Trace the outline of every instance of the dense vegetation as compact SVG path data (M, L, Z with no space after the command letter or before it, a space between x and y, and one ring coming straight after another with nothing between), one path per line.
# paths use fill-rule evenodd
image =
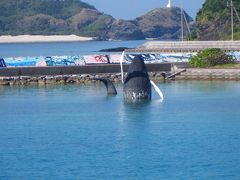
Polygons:
M227 40L231 39L231 1L229 0L206 0L203 6L200 10L197 15L196 22L197 31L198 39L203 40ZM240 39L240 20L236 13L234 11L234 39ZM233 0L233 4L238 14L239 16L240 14L240 1L238 0Z
M236 61L233 56L229 55L228 55L221 50L221 49L216 48L213 48L209 49L205 49L197 54L198 55L193 56L189 61L192 66L198 68L203 68L212 67L218 65L232 64L236 62Z
M0 34L22 34L35 31L35 29L31 29L30 26L24 26L23 23L29 22L31 17L34 20L44 19L42 20L46 22L40 22L39 26L47 26L47 21L56 21L52 24L58 24L57 27L62 25L61 33L68 33L68 29L64 27L65 20L67 20L71 17L79 12L82 8L86 8L95 9L94 7L87 4L78 0L0 0ZM51 29L46 28L42 27L45 31L40 34L52 34ZM24 18L29 17L27 20Z

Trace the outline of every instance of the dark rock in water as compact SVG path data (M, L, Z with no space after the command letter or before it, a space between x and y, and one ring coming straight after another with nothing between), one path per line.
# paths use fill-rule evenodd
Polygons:
M151 85L149 77L144 61L141 56L137 55L132 61L132 62L128 70L128 73L126 78L124 82L123 92L124 96L124 100L130 102L134 102L144 100L151 100Z
M130 49L132 48L122 47L116 47L118 48L115 48L103 49L98 52L121 52L127 50L125 49Z

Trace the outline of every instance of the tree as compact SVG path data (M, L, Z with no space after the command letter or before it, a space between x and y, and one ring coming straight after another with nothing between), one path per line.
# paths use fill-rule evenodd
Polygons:
M194 67L199 68L203 68L212 67L218 65L235 63L236 61L236 59L231 55L226 54L224 51L218 48L211 48L209 49L205 49L198 53L190 59L189 63Z

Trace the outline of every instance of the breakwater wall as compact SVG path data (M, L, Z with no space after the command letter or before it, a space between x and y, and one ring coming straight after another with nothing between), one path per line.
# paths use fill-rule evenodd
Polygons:
M194 69L188 68L186 71L175 77L176 80L220 80L227 81L231 80L240 81L240 69Z
M145 43L139 47L135 49L129 49L126 51L135 52L198 52L204 49L209 48L219 48L227 52L231 51L240 51L240 41L150 41Z
M119 64L99 64L97 65L73 66L60 66L38 67L18 67L4 68L0 68L0 76L34 76L59 75L63 75L84 74L89 74L110 73L119 73L121 69ZM176 67L183 68L188 67L188 63L155 63L153 64L146 64L147 68L149 72L170 71L173 66L178 66ZM124 64L123 67L123 71L126 73L129 67L129 64Z
M93 79L96 78L108 78L114 82L115 83L120 83L121 81L121 73L102 73L100 74L86 74L66 75L57 75L37 76L22 76L0 77L0 86L14 86L18 85L22 86L31 85L37 85L58 84L68 84L72 83L81 84L87 84L100 82ZM159 81L164 80L161 74L161 72L150 72L149 75L151 79L155 81ZM126 73L124 73L124 76L126 76Z
M92 78L108 78L117 83L121 81L120 66L119 64L106 64L102 65L98 65L76 66L66 66L58 67L60 66L50 67L26 67L4 68L0 68L0 85L28 85L35 84L33 85L54 84L77 83L93 83L97 82ZM160 64L146 64L151 79L156 80L162 80L163 78L160 72L170 72L174 68L185 68L189 66L187 63L164 63ZM129 67L129 64L124 64L123 68L125 75Z
M87 66L84 66L85 68L80 67L75 70L76 66L72 67L48 67L40 68L36 67L32 68L8 68L0 69L0 86L4 85L8 86L21 85L35 85L58 84L62 84L73 83L82 84L95 83L99 82L93 79L96 78L108 78L117 83L121 83L121 76L120 72L119 65L107 67L107 69L105 64L103 67L99 68L99 66L91 66L86 69ZM149 64L147 66L149 73L150 78L154 81L163 81L164 79L161 74L163 72L178 72L182 70L182 68L187 68L185 73L184 71L173 79L178 80L220 80L227 81L231 80L240 81L240 69L195 69L189 68L186 63L179 63L177 64L166 64L162 65L158 64L157 65ZM126 72L128 68L128 65L124 65L124 76L126 76Z

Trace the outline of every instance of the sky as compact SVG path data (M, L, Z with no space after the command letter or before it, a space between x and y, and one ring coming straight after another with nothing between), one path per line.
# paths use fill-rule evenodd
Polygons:
M162 7L166 7L167 3L168 5L168 0L83 0L81 1L86 2L94 6L100 11L113 16L114 18L119 19L131 20L143 15L148 12L156 8ZM180 7L182 6L187 13L192 17L195 19L196 15L196 14L201 7L205 0L172 0L172 5L175 6Z

